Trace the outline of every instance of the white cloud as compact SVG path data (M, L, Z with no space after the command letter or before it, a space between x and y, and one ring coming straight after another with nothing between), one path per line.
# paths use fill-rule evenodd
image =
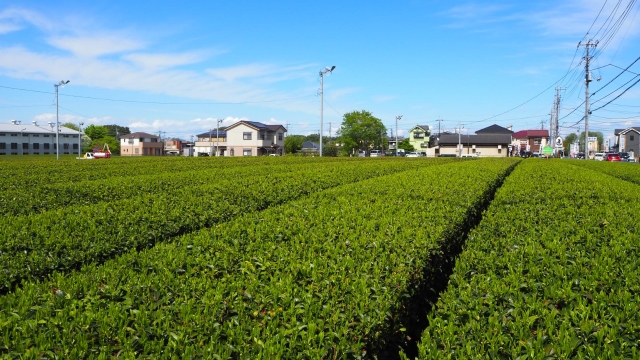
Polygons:
M4 26L12 31L16 31L24 28L23 24L26 23L30 24L39 28L48 30L53 28L53 23L43 16L38 13L24 9L16 8L7 8L7 9L0 11L0 29Z
M50 37L47 41L49 44L60 49L67 50L80 57L96 57L108 54L120 53L128 51L141 49L145 45L140 41L134 40L129 37L124 35L120 36L115 34L105 34L103 35L67 36L58 36Z
M22 27L22 26L16 24L8 23L4 23L0 22L0 34L4 34L17 31L23 28Z
M124 55L123 58L133 63L142 68L149 69L156 69L167 68L196 63L205 59L204 54L199 52L190 52L192 53L172 54L167 53L165 54L149 54L137 53Z

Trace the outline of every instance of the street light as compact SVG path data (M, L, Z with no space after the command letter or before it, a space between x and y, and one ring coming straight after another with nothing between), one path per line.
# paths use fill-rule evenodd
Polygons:
M323 143L322 139L323 119L323 79L325 74L331 74L332 72L335 68L335 66L331 66L333 67L326 67L322 70L319 72L321 85L320 90L320 133L319 152L319 156L322 157Z
M217 134L216 143L216 157L219 156L219 126L223 119L217 119L217 123L216 136Z
M78 144L78 158L82 157L81 156L81 141L82 131L82 127L84 124L85 123L81 122L79 124L79 130L78 139L79 137Z
M56 152L57 160L59 160L59 120L58 101L58 90L59 86L63 87L70 82L69 80L65 81L64 80L57 83L59 84L54 84L56 96Z
M398 115L400 116L396 116L396 125L395 138L396 142L395 147L395 155L397 158L399 149L398 146L398 121L404 116L402 115Z

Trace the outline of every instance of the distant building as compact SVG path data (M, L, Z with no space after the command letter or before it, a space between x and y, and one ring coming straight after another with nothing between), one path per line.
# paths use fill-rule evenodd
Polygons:
M409 132L409 142L414 148L416 152L422 152L426 153L429 146L429 139L431 132L429 126L425 125L415 125Z
M55 127L39 125L35 120L29 125L21 124L20 121L13 120L11 124L0 124L0 155L43 155L56 154L57 148ZM80 132L61 126L58 135L58 139L60 146L59 154L74 154L79 155L80 148L79 143L79 139Z
M306 141L302 143L301 152L305 154L318 154L319 152L319 144L310 141Z
M550 143L549 140L549 130L544 130L539 129L535 130L522 130L517 132L513 134L513 144L517 152L530 151L536 153L540 153L543 148Z
M161 156L163 153L163 146L159 136L141 132L137 132L126 135L122 135L120 138L120 152L121 156Z
M181 140L169 140L164 142L164 151L165 155L180 155L182 151L184 142Z
M634 157L640 154L640 127L631 127L626 129L616 129L614 133L616 136L616 149L620 152L629 152L634 154Z
M474 154L481 157L505 157L509 156L508 150L511 143L513 131L495 124L486 128L476 131L474 135L450 134L441 134L435 139L434 152L434 156L445 155L453 155L460 156L463 154Z
M198 139L195 143L195 152L194 156L209 156L215 153L217 147L219 156L257 156L273 154L283 155L284 141L284 134L288 131L281 125L267 125L259 122L245 121L243 120L225 128L220 128L219 135L216 129L197 135Z

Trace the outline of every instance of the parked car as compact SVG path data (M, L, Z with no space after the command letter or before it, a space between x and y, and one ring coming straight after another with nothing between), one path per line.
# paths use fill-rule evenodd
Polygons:
M358 157L365 157L367 156L367 152L364 150L360 150L358 153Z
M585 159L585 153L583 152L579 152L576 157L578 159Z
M455 154L439 154L438 157L457 157L457 155Z
M417 152L409 152L404 156L407 157L416 158L420 156Z
M478 158L478 155L476 154L462 154L461 157L464 158Z
M603 161L605 158L605 154L603 153L595 153L595 154L593 158L594 160L599 161Z
M608 161L621 161L621 157L616 153L608 153L607 155L606 153L605 160Z
M383 154L381 150L372 150L371 149L369 157L370 156L371 157L378 157L383 156Z

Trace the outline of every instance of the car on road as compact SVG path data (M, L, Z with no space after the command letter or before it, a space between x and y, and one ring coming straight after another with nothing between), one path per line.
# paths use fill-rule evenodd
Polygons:
M576 157L578 159L585 159L585 153L583 152L579 152Z
M371 157L379 157L383 156L383 154L381 150L372 150L371 149L369 157L370 156Z
M407 157L414 158L414 157L416 158L421 156L416 152L409 152L404 156Z
M605 154L603 153L595 153L595 154L593 158L593 159L597 161L601 161L605 160Z
M609 161L617 161L617 162L621 161L621 158L619 154L617 153L607 153L604 160Z
M367 156L367 152L364 150L360 150L358 153L358 157L365 157Z

